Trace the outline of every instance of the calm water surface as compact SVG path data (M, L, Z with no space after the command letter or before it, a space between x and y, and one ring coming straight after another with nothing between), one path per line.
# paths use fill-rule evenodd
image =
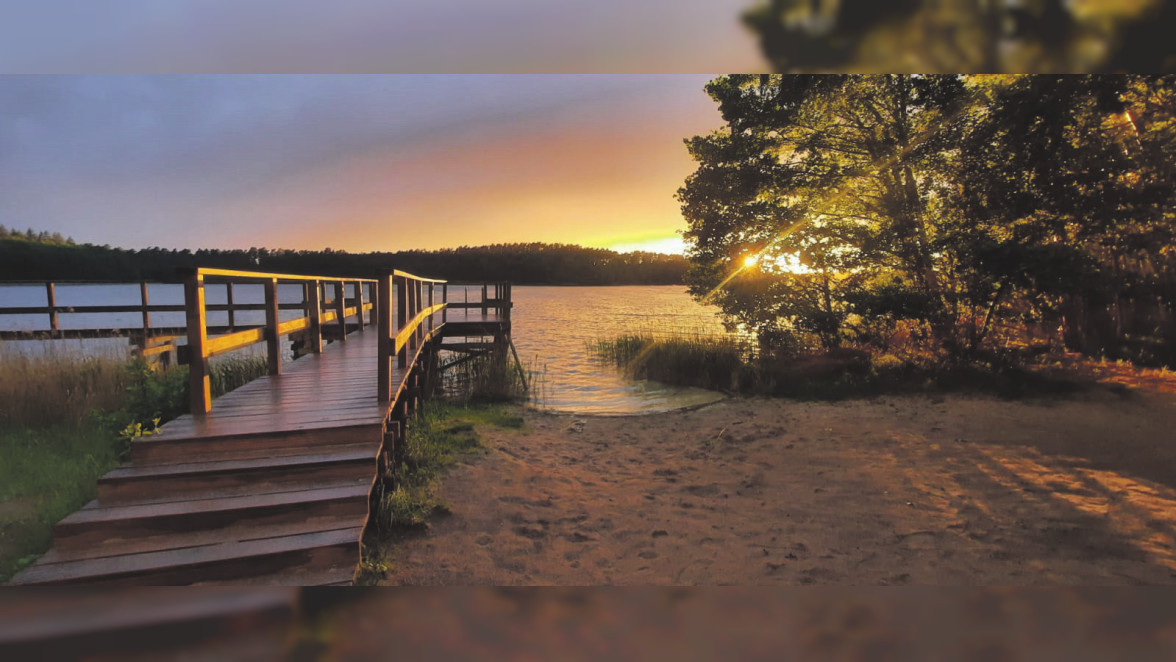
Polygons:
M527 368L538 372L532 402L538 408L592 414L651 413L720 400L721 394L699 389L671 387L654 382L627 380L612 366L594 362L587 348L591 342L623 333L655 330L710 334L723 332L713 308L701 306L691 299L683 287L633 286L601 287L514 287L513 335L518 352ZM58 285L56 294L58 306L138 304L138 285ZM123 328L140 326L141 316L134 314L62 314L59 321L62 328L112 327ZM47 301L43 285L0 287L0 306L45 306ZM54 341L53 350L83 351L107 353L128 348L124 339ZM0 316L0 329L48 329L48 316ZM151 304L183 304L182 287L174 285L150 285L149 296ZM233 300L242 303L262 303L262 286L236 285ZM152 313L153 326L183 326L183 313ZM8 343L13 350L36 353L45 349L46 342L21 341ZM224 288L210 284L205 291L208 303L225 303ZM302 300L299 286L283 287L279 297L284 303ZM237 312L238 323L264 323L262 311ZM225 324L226 313L209 312L209 324ZM283 320L299 316L299 310L282 311ZM461 300L461 293L451 291L451 300Z
M521 358L530 367L546 371L539 377L534 399L536 406L554 410L598 414L650 413L712 402L723 397L718 393L700 389L673 387L649 381L636 382L622 377L614 367L594 362L587 347L591 342L628 332L651 331L669 331L711 334L724 332L713 307L705 307L693 301L682 286L617 286L613 287L514 287L513 337Z

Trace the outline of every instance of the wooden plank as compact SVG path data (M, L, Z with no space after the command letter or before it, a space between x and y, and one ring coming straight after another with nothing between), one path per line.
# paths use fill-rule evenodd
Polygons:
M203 277L196 271L185 281L186 323L188 332L189 366L190 410L194 415L205 415L211 408L211 395L207 356L205 349L207 338L205 310L205 297Z
M377 396L380 402L388 402L391 396L392 358L395 353L394 344L391 337L391 276L382 276L379 281L377 293L377 304L375 308L377 312L377 336L378 340L377 353Z
M347 337L346 320L347 314L345 288L344 281L336 281L334 285L335 296L334 301L334 307L340 330L339 342L347 342Z
M270 376L279 375L281 371L281 355L280 350L281 334L279 330L278 287L278 282L276 278L270 278L265 284L267 360L267 371Z
M408 286L406 281L402 278L396 278L394 273L392 278L396 285L397 299L397 313L396 330L402 329L406 326L409 316ZM393 351L397 356L398 367L402 369L406 368L408 364L408 357L407 348L401 343L397 334L394 344Z
M408 344L409 340L413 339L414 336L419 337L423 336L425 329L422 329L422 323L437 313L444 310L446 304L442 303L423 309L403 328L397 334L395 340L395 347L397 352Z
M349 312L349 314L355 314L357 318L357 322L358 330L362 332L365 326L364 313L366 306L363 301L363 285L357 281L353 285L353 298L356 306L347 310L356 312L353 313Z
M46 282L47 296L47 300L49 308L50 324L51 330L58 331L58 321L56 305L55 286L52 282Z
M235 312L233 290L233 282L225 282L226 292L227 322L229 327L235 327Z
M265 280L273 278L281 280L312 281L328 281L339 280L337 276L298 275L262 272L245 271L211 268L199 268L199 273L204 276L225 277L252 280ZM363 282L374 282L370 279L352 278L346 279Z
M205 356L210 357L245 347L266 340L266 330L263 326L207 339L204 352Z
M303 330L309 328L310 324L310 319L307 317L303 317L298 319L290 320L277 325L278 330L277 335L279 336Z
M306 296L307 316L310 320L308 341L310 352L314 354L322 354L322 336L321 332L322 316L320 297L320 282L315 279L306 283Z
M150 318L150 312L148 308L149 302L148 289L146 281L140 282L140 290L142 309L142 313L143 329L149 329L151 325Z

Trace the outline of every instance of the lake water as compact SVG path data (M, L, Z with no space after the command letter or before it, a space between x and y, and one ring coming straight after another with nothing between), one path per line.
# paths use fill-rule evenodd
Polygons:
M513 339L525 367L538 372L532 399L535 407L558 411L610 415L649 413L708 403L723 397L715 392L626 379L614 367L596 362L588 351L590 342L624 333L656 330L708 334L724 332L712 307L699 305L679 286L553 287L514 286ZM139 304L139 285L59 285L56 292L58 306ZM61 314L59 321L60 328L132 328L142 325L139 313L122 314ZM44 285L0 286L0 306L46 306ZM109 354L127 351L127 341L118 339L54 341L52 351L61 350ZM0 329L49 329L48 316L22 316L0 315ZM150 285L148 295L151 304L183 304L182 287L175 285ZM262 303L264 294L260 285L235 285L235 303ZM184 313L152 313L152 326L184 326ZM31 354L46 350L48 343L36 341L9 341L9 349ZM260 324L265 320L263 311L237 311L237 324ZM280 286L279 297L284 303L301 301L300 286ZM211 304L225 303L225 288L214 285L206 286L206 301ZM227 313L209 312L209 325L226 324ZM300 316L300 310L282 311L282 320ZM450 300L461 301L462 293L451 289ZM251 349L259 355L265 354L263 344ZM470 290L471 300L481 295Z

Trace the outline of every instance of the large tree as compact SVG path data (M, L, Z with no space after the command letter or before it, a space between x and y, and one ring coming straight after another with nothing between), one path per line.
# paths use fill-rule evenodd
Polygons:
M699 167L679 192L693 266L688 278L694 294L717 302L730 321L757 331L788 329L814 332L826 347L839 344L853 302L883 289L909 296L889 297L895 312L927 319L946 341L950 336L938 311L944 289L936 265L933 218L942 203L942 180L937 174L953 144L944 128L966 98L962 80L955 76L797 76L737 75L718 78L707 86L728 127L686 142Z
M726 127L686 142L699 167L678 194L686 220L692 293L719 304L729 321L756 332L769 344L782 338L815 338L826 347L902 321L957 357L993 346L993 337L1028 339L1034 321L1039 335L1063 324L1068 345L1086 352L1116 354L1127 344L1176 336L1172 309L1176 301L1176 78L1129 76L1006 76L902 75L739 76L717 78L706 89L719 105Z

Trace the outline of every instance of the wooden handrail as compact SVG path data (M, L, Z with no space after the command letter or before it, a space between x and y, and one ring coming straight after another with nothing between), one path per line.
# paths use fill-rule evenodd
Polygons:
M261 280L274 279L290 281L308 281L312 280L330 282L343 281L348 282L377 283L376 279L369 279L353 277L298 275L208 268L190 269L180 270L185 275L190 275L194 271L206 277L225 277L243 280Z
M410 351L416 351L436 333L440 331L441 325L436 324L434 317L438 312L444 314L447 305L444 280L425 278L397 270L392 270L379 277L377 300L379 345L378 352L378 396L381 402L390 403L394 396L392 359L396 357L398 366L404 370L410 363ZM442 286L442 299L440 303L435 302L437 284ZM396 292L397 309L393 320L392 302L394 288Z
M281 374L280 341L282 335L306 330L310 352L317 353L322 351L322 324L338 321L341 337L346 338L347 317L356 316L360 331L364 329L363 314L375 310L375 303L363 303L362 288L368 286L370 301L375 301L373 290L378 281L373 279L295 275L208 268L184 270L186 327L188 340L187 361L189 368L191 407L193 415L200 416L211 410L211 400L208 358L262 342L267 342L267 370L270 375ZM265 288L265 304L232 305L207 305L204 293L205 281L208 277L228 281L227 288L234 281L260 282ZM235 310L266 310L265 325L208 338L207 312L224 309L231 313ZM298 304L280 304L277 300L278 281L300 283L303 287L303 301ZM278 312L283 309L301 309L306 312L302 317L280 323ZM326 283L333 284L335 296L324 310L321 290ZM347 306L346 289L349 284L356 294L353 306Z

